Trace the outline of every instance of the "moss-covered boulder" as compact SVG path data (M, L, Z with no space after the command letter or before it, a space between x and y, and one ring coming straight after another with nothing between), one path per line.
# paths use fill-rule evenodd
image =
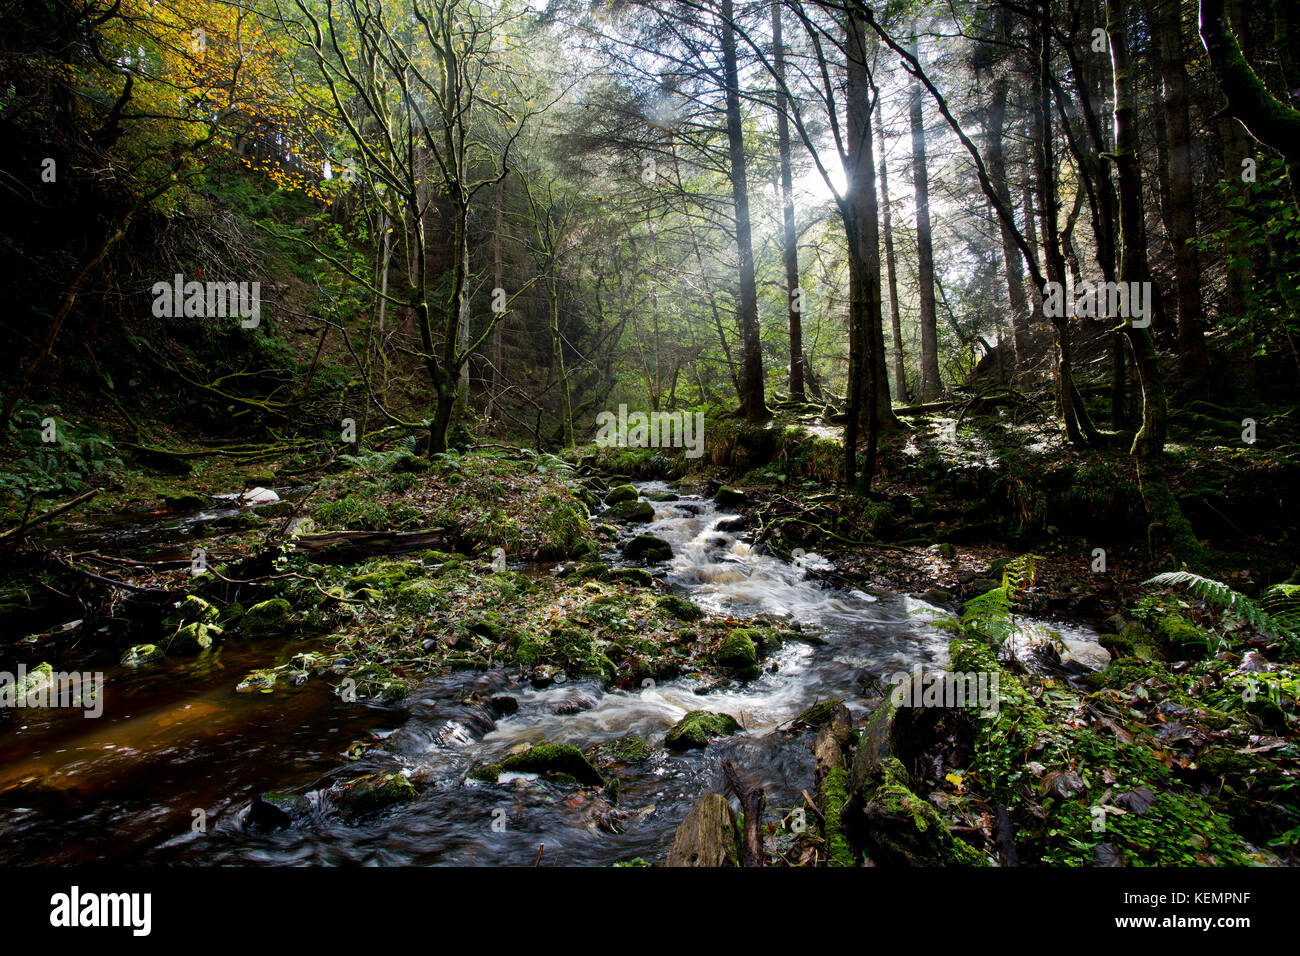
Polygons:
M705 612L700 606L689 600L676 595L666 595L656 600L656 607L676 619L685 622L693 622L701 619L705 616Z
M164 650L155 644L139 644L131 647L124 651L120 659L122 664L128 666L137 666L156 661L164 657Z
M631 560L639 560L648 563L656 563L669 560L673 557L673 550L670 544L663 539L652 535L642 534L631 539L624 547L624 555Z
M179 627L166 644L166 653L175 656L186 656L198 654L212 646L214 639L224 632L219 625L194 622Z
M542 743L534 746L524 752L508 756L497 765L502 772L536 773L541 775L570 777L583 785L600 787L605 785L605 779L591 764L578 748L570 745Z
M294 628L294 622L292 609L288 601L282 598L274 598L253 605L247 609L240 621L240 631L246 636L253 637L286 633Z
M625 501L611 507L603 516L609 519L629 523L648 523L654 519L654 509L650 503L643 501Z
M623 484L615 487L605 496L605 504L613 506L626 502L635 502L638 498L638 490L631 484Z
M335 786L329 792L330 799L345 821L353 822L365 816L393 806L414 801L417 793L411 781L399 772L365 775Z
M714 660L720 666L737 669L750 669L756 667L758 660L758 648L764 639L763 634L757 629L737 628L730 631L720 644L714 654Z
M729 736L741 730L740 725L730 715L697 710L689 712L670 729L665 739L665 745L674 750L701 749L707 746L710 740L719 737Z
M1213 641L1213 635L1194 624L1179 613L1171 612L1161 617L1156 625L1156 632L1166 652L1171 659L1180 660L1200 659L1205 657Z
M209 602L195 595L189 595L181 601L173 615L169 616L168 621L183 624L197 623L210 624L218 622L220 615L219 610Z
M608 576L608 580L615 583L623 583L638 587L652 587L655 579L648 571L638 568L623 568L611 570Z

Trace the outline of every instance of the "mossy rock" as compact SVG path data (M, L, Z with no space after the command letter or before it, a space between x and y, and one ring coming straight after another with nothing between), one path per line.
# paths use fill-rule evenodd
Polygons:
M369 588L378 589L391 588L410 579L415 571L416 576L422 576L424 568L411 562L389 562L381 565L366 573L355 576L348 581L348 589L355 591Z
M121 664L128 666L137 666L157 661L164 657L164 650L155 644L141 644L130 647L121 655Z
M16 681L0 695L0 700L10 699L9 695L12 694L12 701L20 700L38 692L51 685L54 679L52 665L48 662L43 662L27 670L20 682Z
M624 568L609 571L608 579L613 583L624 583L638 587L652 587L655 579L648 571L638 568Z
M896 757L888 756L882 762L882 776L878 783L869 787L865 795L865 813L872 824L864 830L876 862L916 866L989 866L989 861L971 846L952 836L932 804L914 795L906 770Z
M178 624L188 624L195 623L210 624L217 623L220 617L220 612L216 607L206 600L195 595L188 595L180 603L175 613L167 618L167 622L174 622Z
M636 502L639 496L637 489L631 484L623 484L615 487L606 495L604 500L607 505L614 506L627 502Z
M654 509L650 503L643 501L625 501L611 507L603 517L612 520L630 523L648 523L654 519Z
M610 568L604 561L595 560L573 565L563 575L567 578L576 578L582 580L605 580L609 578Z
M758 646L763 640L762 633L758 629L738 628L730 631L720 644L714 654L714 660L718 665L730 668L747 669L756 667L758 660Z
M166 653L175 656L186 656L198 654L212 646L214 639L223 633L223 629L218 625L194 622L181 626L166 644Z
M291 605L284 598L273 598L248 607L239 624L241 633L249 637L285 633L293 629L294 623Z
M275 689L281 673L276 668L254 669L245 676L235 688L236 693L273 693Z
M649 759L654 751L646 741L639 737L631 735L627 735L600 745L599 752L605 758L616 763L629 764L641 763Z
M675 750L700 749L706 747L711 739L733 735L742 729L735 719L729 715L699 710L687 712L669 731L665 739L665 745Z
M673 557L673 550L670 544L663 539L652 535L643 534L632 538L624 547L624 555L631 560L639 560L649 563L657 563L669 560Z
M656 607L678 620L685 622L692 622L702 619L706 613L700 606L689 600L676 595L666 595L656 600Z
M1156 626L1156 632L1170 657L1180 660L1200 659L1205 656L1213 640L1212 635L1174 611L1161 617Z
M1156 640L1146 630L1136 623L1125 622L1120 633L1100 634L1097 642L1110 653L1113 661L1125 657L1132 657L1142 660L1159 661L1164 656Z
M651 502L670 502L679 500L680 496L676 493L670 492L647 491L642 493L642 497Z
M533 746L529 750L507 757L498 764L500 771L534 773L547 776L566 775L583 785L600 787L605 785L605 780L576 746L544 743Z
M417 795L414 785L402 773L390 773L365 775L335 786L329 792L331 800L345 821L352 822L368 815L393 806L414 801Z

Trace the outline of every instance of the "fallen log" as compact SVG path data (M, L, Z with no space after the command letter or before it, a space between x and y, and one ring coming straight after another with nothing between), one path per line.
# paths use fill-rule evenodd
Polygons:
M332 560L343 563L381 555L398 554L433 548L444 550L450 546L447 535L443 530L431 531L404 532L382 531L340 531L298 535L293 540L294 547L312 554L323 560Z
M27 520L12 528L0 534L0 543L15 537L37 525L48 521L57 516L66 512L91 499L99 493L99 489L92 489L37 517Z
M857 861L843 824L843 814L850 797L849 775L845 765L845 752L851 740L852 724L851 716L843 704L837 704L832 713L830 721L819 733L813 745L817 802L823 840L827 849L828 861L833 866L855 866Z
M760 787L752 787L743 782L734 764L727 759L721 763L724 775L730 787L740 801L744 814L744 830L742 840L742 865L746 867L760 867L764 865L764 858L762 831L762 819L766 801L765 791Z
M700 796L677 830L665 863L669 867L712 867L737 866L739 862L736 833L736 816L728 800L722 795L710 792Z

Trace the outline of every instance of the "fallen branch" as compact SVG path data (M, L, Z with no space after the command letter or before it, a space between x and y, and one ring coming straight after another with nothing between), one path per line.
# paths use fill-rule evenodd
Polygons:
M27 520L11 529L0 534L0 542L16 537L32 527L50 520L66 512L91 499L99 493L99 489L92 489L36 518Z

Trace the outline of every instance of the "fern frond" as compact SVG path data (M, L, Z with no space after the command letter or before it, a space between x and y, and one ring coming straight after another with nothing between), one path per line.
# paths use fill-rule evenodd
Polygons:
M1261 605L1222 582L1187 571L1176 571L1159 574L1148 580L1145 584L1167 587L1179 587L1210 604L1235 616L1262 633L1295 639L1294 631L1268 613Z

